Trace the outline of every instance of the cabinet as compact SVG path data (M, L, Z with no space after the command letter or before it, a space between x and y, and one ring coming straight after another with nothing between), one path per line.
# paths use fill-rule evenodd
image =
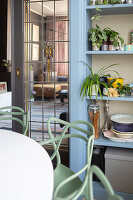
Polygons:
M110 56L112 56L110 60L110 57L109 57L109 61L112 59L113 60L113 56L116 58L114 58L115 62L118 58L117 56L119 56L119 60L123 59L128 61L128 59L132 59L131 57L133 53L133 51L91 51L91 49L88 44L88 40L87 33L92 24L91 25L91 20L90 20L92 15L96 14L96 6L89 6L89 2L87 2L86 7L86 28L85 26L86 34L86 51L85 56L86 54L86 60L90 66L92 65L93 61L93 56L95 56L95 60L102 59L103 64L104 62L104 58L106 62L106 60L105 56ZM120 17L125 16L132 17L133 19L133 4L117 4L113 5L101 5L97 6L101 9L101 14L103 16L104 20L106 15L108 19L112 17L112 20L114 20L115 16L119 15ZM96 140L94 144L100 146L109 146L114 147L129 148L133 148L133 143L131 142L128 143L124 142L114 142L107 139L101 134L100 138ZM103 97L104 102L105 101L111 101L115 102L114 105L117 102L126 102L126 105L130 104L130 102L133 102L133 96L121 97L113 98L115 97L106 97L107 96ZM125 199L129 200L133 198L133 194L122 194L122 195ZM127 74L128 72L130 77L130 70L126 70L126 69L127 68L123 69L123 74L125 73ZM100 189L98 183L95 183L97 188L97 193ZM123 26L125 25L126 21L123 20ZM98 97L98 100L101 100L101 97ZM121 69L121 65L119 68L119 72ZM127 41L125 42L128 42L128 38ZM116 17L116 21L117 19L117 17ZM113 65L113 61L112 60L112 62ZM95 99L95 97L92 98ZM115 31L115 26L114 29Z

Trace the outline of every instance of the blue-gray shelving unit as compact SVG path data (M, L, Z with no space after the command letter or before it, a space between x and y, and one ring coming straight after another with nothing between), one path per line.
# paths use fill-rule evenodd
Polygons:
M88 0L71 0L70 3L70 91L69 95L70 99L70 121L79 120L88 120L87 106L90 100L89 99L85 99L81 102L80 91L81 85L84 79L89 72L86 68L81 61L86 61L91 67L92 63L92 56L95 55L110 55L120 55L124 56L129 55L127 56L133 55L133 51L128 52L126 51L91 51L89 47L88 40L88 31L91 26L91 16L96 13L96 6L90 6ZM84 166L86 159L85 155L86 151L86 146L81 142L74 140L70 142L70 166L72 170L77 171L81 169ZM114 5L99 5L98 7L102 10L100 15L108 15L133 14L133 4L118 4ZM125 148L133 148L133 143L123 143L110 141L101 134L101 137L95 141L95 145L102 146L109 146ZM94 185L96 190L95 194L96 194L95 198L102 200L106 199L104 190L99 183L95 182ZM115 98L103 97L103 100L124 101L131 102L133 101L133 97L126 96L128 97L121 97ZM127 194L122 194L125 200L133 200L133 194ZM101 97L98 96L98 100L102 100Z
M114 5L101 5L97 6L101 9L101 15L112 15L129 14L133 14L133 4L116 4ZM115 147L128 148L133 148L133 142L118 142L112 141L104 137L102 133L101 132L100 138L95 140L94 144L97 146ZM91 60L93 55L131 55L132 57L133 51L92 51L88 49L90 49L89 46L87 46L86 51L86 60L88 60L88 64L91 65L92 60ZM96 14L96 6L91 6L87 5L86 8L86 19L88 26L86 30L86 33L91 25L91 21L90 19L92 15ZM117 97L118 98L104 96L103 99L99 96L96 98L99 100L119 101L123 101L132 102L133 100L133 96ZM94 198L100 198L103 200L105 197L105 193L103 189L99 183L95 182L94 184L96 188L96 193L95 191L96 197ZM133 194L120 193L118 193L122 195L124 199L129 200L133 199ZM99 197L99 194L101 193L101 197ZM95 97L92 97L92 99L95 99ZM89 98L86 99L89 100ZM99 192L100 191L101 191L103 192Z

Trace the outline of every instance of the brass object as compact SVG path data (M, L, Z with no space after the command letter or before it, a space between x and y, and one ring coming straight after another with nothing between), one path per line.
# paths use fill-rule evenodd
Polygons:
M16 73L17 76L20 76L21 75L20 68L17 68Z

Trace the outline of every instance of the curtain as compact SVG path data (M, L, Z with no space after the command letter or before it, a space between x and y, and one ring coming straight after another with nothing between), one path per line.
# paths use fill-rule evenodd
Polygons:
M68 64L63 62L68 62L68 28L68 22L66 21L67 17L56 17L56 20L60 20L55 22L55 46L54 50L55 56L55 62L58 62L55 65L55 70L57 73L57 75L67 75L68 73ZM47 22L46 25L46 41L54 41L54 22ZM52 19L52 17L47 17L47 21L48 20ZM59 62L61 63L58 63Z

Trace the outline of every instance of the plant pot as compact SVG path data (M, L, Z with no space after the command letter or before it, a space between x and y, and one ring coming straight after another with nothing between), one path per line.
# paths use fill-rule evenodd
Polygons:
M98 92L98 86L96 85L92 85L92 96L97 96Z
M118 85L116 84L119 83L123 85L123 79L121 78L107 78L107 79L109 83L112 79L116 79L117 80L113 83L112 84L112 85L115 89Z
M99 80L100 82L107 83L107 78L105 77L100 77ZM101 83L100 85L100 89L102 94L103 94L103 89L104 87Z
M100 50L100 46L99 48L96 44L95 46L92 46L92 50L95 51L99 51Z
M109 45L108 41L103 41L101 48L102 51L108 51L109 49Z
M109 51L116 51L116 46L115 48L113 44L109 44Z

